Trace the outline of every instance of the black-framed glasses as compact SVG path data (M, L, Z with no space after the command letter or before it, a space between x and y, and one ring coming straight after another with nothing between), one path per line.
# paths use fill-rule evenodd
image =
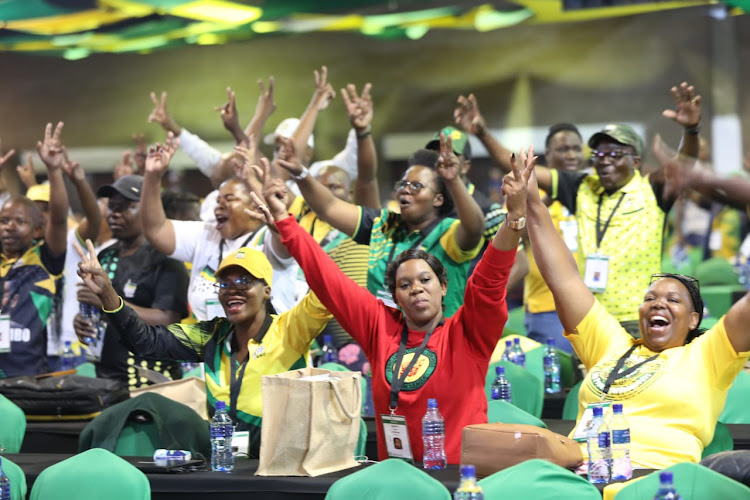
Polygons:
M601 160L605 158L608 158L614 161L618 161L627 156L631 156L635 153L628 151L618 150L610 151L606 151L592 150L591 155L592 160Z
M243 276L230 280L223 280L213 283L213 285L218 292L222 292L229 291L231 287L233 287L238 290L246 290L256 282L262 280L249 276Z
M435 189L420 182L413 182L404 180L400 180L395 183L394 188L395 191L399 191L404 190L411 194L417 194L423 189L433 189L431 190L436 191Z

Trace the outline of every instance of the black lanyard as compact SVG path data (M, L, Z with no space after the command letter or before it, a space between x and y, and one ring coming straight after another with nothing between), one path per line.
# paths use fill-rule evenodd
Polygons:
M608 376L603 390L603 394L608 394L612 384L616 381L629 375L634 372L642 366L656 359L660 355L658 353L645 360L642 361L622 371L622 369L626 360L634 351L639 346L636 344L631 347L617 362L615 366Z
M408 329L406 323L404 323L398 353L394 365L393 379L391 386L389 408L393 413L398 405L398 395L404 382L424 350L431 336L436 328L445 324L442 318L437 326L428 332L419 347L414 351L412 359L400 376L399 373L402 361L405 354L408 337Z
M217 265L217 269L223 259L223 250L225 239L221 238L219 245L219 260ZM252 232L239 248L245 247L263 226L261 226Z
M601 225L601 208L603 200L604 193L600 194L598 205L597 214L596 227L597 245L597 249L600 246L607 229L617 209L620 205L625 195L624 191L621 195L614 208L611 212L606 222L602 228Z
M424 229L420 230L421 234L419 238L409 247L410 249L417 248L427 237L435 227L439 224L443 217L438 217L425 227ZM394 253L397 245L395 240L391 237L392 244L386 264L386 269L394 257Z
M246 356L238 373L237 372L237 354L236 349L232 348L232 343L237 342L235 333L233 331L232 335L234 337L230 343L231 354L230 359L230 402L229 415L233 422L237 422L237 403L243 381L245 369L249 361L249 351ZM255 342L260 343L270 327L273 321L270 314L266 313L264 321L258 333L252 338Z

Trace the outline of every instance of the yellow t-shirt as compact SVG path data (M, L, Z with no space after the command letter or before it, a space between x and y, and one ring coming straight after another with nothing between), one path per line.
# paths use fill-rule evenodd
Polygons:
M722 317L714 327L687 345L663 350L656 359L646 363L629 375L614 382L605 400L622 403L624 413L630 425L631 445L631 459L634 466L655 469L662 469L681 462L699 462L704 448L712 441L716 422L723 409L729 387L750 356L750 352L736 353L728 338ZM596 300L592 308L576 329L577 334L566 332L566 336L588 370L579 392L579 420L587 404L602 401L604 383L617 362L634 344L639 345L624 363L627 368L656 354L631 337L597 300Z

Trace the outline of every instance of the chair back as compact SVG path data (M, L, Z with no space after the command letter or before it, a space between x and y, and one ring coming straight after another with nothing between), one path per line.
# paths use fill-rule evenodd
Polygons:
M728 424L750 424L750 406L747 402L750 397L750 373L744 371L740 371L734 381L728 392L725 406L718 420L723 423Z
M416 467L398 459L387 459L381 462L366 467L354 473L337 480L327 492L326 500L349 500L353 499L362 500L412 500L416 499L445 500L451 500L451 494L442 483Z
M511 384L511 402L517 407L538 418L541 417L544 399L543 384L538 378L525 369L506 361L500 361L495 363L491 363L486 376L485 389L487 400L491 400L491 388L495 375L495 366L504 366L506 376Z
M34 483L31 492L30 500L67 500L74 496L77 500L150 500L151 496L150 485L146 475L121 458L104 449L96 448L84 452L49 467L40 474Z
M713 440L704 449L701 457L702 459L716 453L733 450L734 446L733 438L727 426L721 422L717 422L715 429Z
M25 474L21 468L10 460L4 457L0 457L2 461L2 468L3 472L8 478L10 482L11 500L25 500L27 492L27 484Z
M528 371L534 375L544 384L544 358L545 344L526 352L526 366ZM571 387L574 383L574 376L573 365L570 354L562 350L556 349L560 363L560 378L562 387Z
M527 337L527 333L524 322L525 316L525 312L523 307L517 307L510 310L509 309L508 318L504 326L503 335L504 336L515 334L523 337Z
M562 420L576 420L578 415L578 396L580 388L582 381L579 382L573 386L567 395L565 401L562 414Z
M26 420L24 412L15 403L4 396L0 394L0 449L5 448L4 453L19 453L21 448L25 433L26 427Z
M664 470L673 472L675 489L683 500L700 500L717 498L746 499L750 498L750 488L730 478L698 464L686 462L674 465ZM659 470L636 481L631 482L616 494L615 500L641 500L645 498L654 498L659 488Z
M502 400L492 400L488 402L488 423L498 423L523 424L532 425L543 428L547 428L547 426L543 421L519 408Z
M484 497L488 499L520 500L524 499L545 500L601 500L601 494L595 486L573 472L550 462L540 459L531 459L495 473L478 481L484 492Z

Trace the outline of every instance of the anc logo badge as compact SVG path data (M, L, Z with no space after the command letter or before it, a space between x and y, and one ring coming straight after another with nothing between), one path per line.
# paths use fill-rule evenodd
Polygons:
M437 355L429 349L425 349L419 357L407 376L401 389L403 391L413 391L423 387L435 370L437 362ZM394 378L393 374L398 353L396 352L389 357L386 363L385 375L389 384L393 383ZM398 375L400 376L413 359L414 352L419 348L415 347L406 349Z

